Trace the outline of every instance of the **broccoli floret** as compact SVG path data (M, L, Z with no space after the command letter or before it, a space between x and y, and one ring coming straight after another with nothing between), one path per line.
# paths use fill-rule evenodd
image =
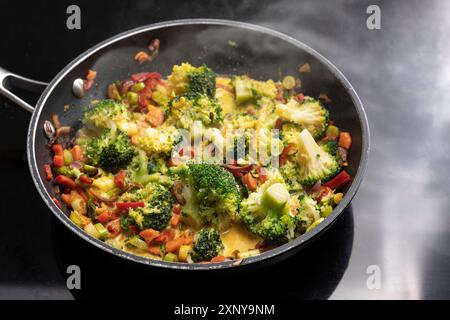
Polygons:
M216 125L222 123L222 109L220 104L216 98L210 98L205 94L191 93L175 97L169 104L170 106L170 114L177 126L187 129L192 127L194 121L201 121L205 126Z
M191 71L187 73L188 81L188 93L195 94L204 94L211 98L215 97L216 83L216 74L209 68L205 65L204 65Z
M123 120L129 120L130 116L126 105L120 102L117 102L113 100L107 99L98 102L94 105L84 111L83 118L83 122L88 129L96 131L101 131L106 128L112 128L114 123Z
M176 142L178 133L175 127L171 126L162 126L157 129L149 127L144 130L141 134L134 136L134 141L133 141L137 148L141 149L146 152L149 156L156 155L169 155L172 149Z
M276 244L286 242L288 239L288 231L294 224L294 219L289 215L288 195L286 187L280 183L275 183L264 191L251 193L248 198L241 202L240 216L241 220L251 232L261 237L266 243L274 243ZM279 198L275 207L263 199L267 197L267 193L272 193L271 197Z
M296 160L298 165L298 172L301 184L308 186L314 185L317 181L326 181L338 173L340 169L340 166L336 158L331 155L316 143L316 142L308 130L305 129L298 135Z
M342 161L339 151L338 143L335 141L331 141L331 140L329 141L324 142L326 143L321 144L321 146L323 149L337 160L340 165Z
M220 237L219 233L216 229L212 228L205 228L196 233L194 242L193 247L190 253L191 258L194 262L209 261L213 258L217 256L224 247Z
M215 94L216 76L212 70L205 65L203 65L197 68L188 63L183 63L180 65L175 65L172 70L172 74L168 77L169 87L172 88L176 95L185 94L203 94L210 98L213 98Z
M321 137L327 129L328 123L328 112L318 100L308 97L301 104L292 98L287 104L278 104L276 107L276 112L282 119L299 125L303 129L307 129L316 139Z
M172 216L172 212L173 198L170 190L159 184L155 183L149 183L142 189L140 189L133 194L133 201L139 201L141 200L146 201L146 206L130 210L128 217L133 219L136 225L141 229L146 229L151 228L155 230L162 230L166 228Z
M210 223L222 230L234 220L238 218L237 214L241 197L239 187L231 173L222 167L213 164L203 163L189 163L183 172L178 173L179 177L190 187L190 193L187 205L183 208L183 212L201 226L205 224Z
M261 98L262 97L267 97L271 99L275 98L277 90L275 84L272 80L264 81L259 81L245 77L236 77L233 82L235 90L236 98L236 103L240 104L247 101Z
M114 172L127 166L133 159L135 152L134 148L128 135L119 129L114 132L109 129L105 129L100 137L94 137L88 140L86 144L86 154L88 163L95 166L98 166L108 171Z
M281 166L279 169L280 172L287 185L288 189L290 192L294 192L301 191L303 188L300 181L297 171L298 169L296 163L292 162L293 161L288 160L285 165Z
M165 175L167 168L161 158L157 160L154 159L149 162L149 160L145 152L140 149L132 160L129 166L127 171L129 177L131 181L145 185L150 182L154 182L159 183L165 185L170 185L172 182L169 176ZM153 167L156 162L157 167Z
M322 143L322 148L331 155L335 157L338 155L338 144L334 141L328 141L323 144Z
M320 213L319 209L315 200L311 198L311 196L305 194L301 194L298 198L299 202L298 212L294 219L295 228L297 233L301 234L305 233L308 228L316 221L320 219Z

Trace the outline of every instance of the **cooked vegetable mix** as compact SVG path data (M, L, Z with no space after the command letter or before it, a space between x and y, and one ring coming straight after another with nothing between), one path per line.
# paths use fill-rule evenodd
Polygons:
M352 141L350 133L341 130L329 120L328 110L319 100L299 92L301 81L288 74L278 82L252 79L244 75L220 76L205 65L197 67L186 62L175 66L167 79L155 72L142 72L108 86L106 99L92 102L84 111L81 128L73 137L71 128L62 126L56 115L44 124L53 158L43 169L46 180L58 186L54 201L59 207L63 202L69 210L69 218L84 231L116 248L141 256L177 263L220 262L233 259L245 259L292 240L309 231L326 219L344 196L339 191L352 179L344 169ZM96 73L90 70L86 81L94 81Z

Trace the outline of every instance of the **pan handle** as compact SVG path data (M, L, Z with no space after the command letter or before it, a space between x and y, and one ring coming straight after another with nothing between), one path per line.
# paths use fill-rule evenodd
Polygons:
M0 94L6 97L19 106L23 109L31 113L34 111L34 107L29 104L16 95L8 89L5 85L9 85L18 87L22 89L29 90L33 92L42 92L48 84L43 82L37 81L20 76L10 72L0 67Z

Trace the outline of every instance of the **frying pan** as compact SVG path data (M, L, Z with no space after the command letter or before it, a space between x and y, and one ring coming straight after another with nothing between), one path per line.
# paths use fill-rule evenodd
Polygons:
M125 32L96 45L76 58L54 77L49 84L24 78L0 68L0 92L32 115L27 138L27 156L32 177L39 194L56 217L69 229L87 242L116 256L140 263L164 268L193 270L200 269L224 269L253 264L295 253L316 239L333 224L353 198L362 180L369 152L369 132L366 114L360 101L352 86L338 69L320 54L301 42L283 34L263 27L235 21L208 19L190 19L158 23ZM346 188L344 198L329 216L314 229L290 242L256 256L245 259L239 264L229 261L207 264L185 264L153 260L133 255L111 247L86 233L70 221L67 209L59 209L52 200L54 193L52 184L46 181L43 166L51 161L51 152L47 146L48 140L43 129L44 121L50 119L52 114L58 114L62 124L76 129L80 127L83 108L92 100L105 98L107 85L120 79L124 79L137 72L155 71L167 76L173 65L189 61L194 65L206 64L219 74L247 74L254 78L279 80L282 75L297 75L299 66L308 63L311 68L311 73L301 73L302 91L310 96L317 97L323 92L332 100L327 106L330 112L330 117L343 130L351 132L353 140L347 170L353 178ZM72 92L73 80L84 77L89 69L97 71L96 85L82 98L76 98ZM144 49L153 38L160 38L161 45L159 55L152 61L140 65L133 59L136 53ZM7 84L30 90L44 90L34 108L7 89ZM64 111L63 105L71 105L68 111Z

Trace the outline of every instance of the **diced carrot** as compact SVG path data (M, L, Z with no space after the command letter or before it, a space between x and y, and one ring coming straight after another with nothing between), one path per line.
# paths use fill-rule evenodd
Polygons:
M104 224L110 221L115 219L116 217L117 216L110 211L105 211L97 216L96 218L100 223Z
M74 161L79 161L83 160L83 151L81 147L79 145L75 145L71 150Z
M250 172L246 174L242 177L242 180L243 184L247 186L247 188L251 191L255 191L257 187L257 180L252 176Z
M179 214L173 214L171 220L171 226L174 227L178 226L178 225L180 221L181 215Z
M184 237L179 237L179 238L166 242L165 248L166 252L174 252L178 250L182 245L184 245L185 240Z
M44 164L45 175L46 173L46 179L47 181L51 181L53 177L52 170L50 165L46 164L45 166Z
M223 256L217 256L213 258L209 261L214 263L214 262L218 263L216 262L221 262L225 261L225 257Z
M148 251L152 254L161 256L162 254L160 247L161 246L150 246L148 247Z
M156 238L160 235L160 232L150 228L151 229L146 229L140 232L139 234L147 243L148 244L150 243Z
M150 124L153 128L160 126L164 121L164 111L157 107L150 105L149 104L148 109L149 111L146 116L146 119Z
M159 236L154 239L154 241L161 243L164 243L174 239L175 234L174 229L165 229L165 230L161 232Z
M53 158L53 163L55 167L60 167L64 166L64 157L61 155L55 155Z
M60 196L62 201L67 205L71 205L70 204L72 200L71 194L61 194L61 196Z
M144 62L149 61L150 59L149 55L146 52L140 51L135 55L135 60L139 62L139 64L140 64Z
M52 147L52 149L55 155L61 155L62 157L64 150L61 144L53 144Z
M86 79L89 80L94 80L96 78L97 74L97 72L92 70L88 70L88 72L86 76Z
M194 236L191 234L186 234L188 235L184 235L184 245L188 245L192 243L194 240Z
M344 148L346 149L350 149L352 143L352 139L350 133L348 132L340 132L339 139L339 146Z

